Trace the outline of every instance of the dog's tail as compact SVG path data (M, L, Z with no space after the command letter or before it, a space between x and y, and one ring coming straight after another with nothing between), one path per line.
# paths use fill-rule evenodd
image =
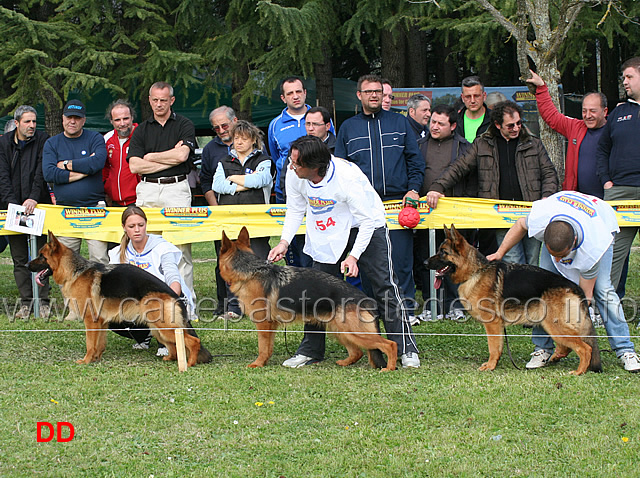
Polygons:
M370 359L373 364L375 368L379 369L386 368L387 363L382 352L378 349L368 350Z
M586 308L585 320L588 321L587 332L586 337L583 337L584 342L588 344L592 349L590 364L588 369L593 372L600 373L603 371L602 366L600 353L598 345L597 336L594 325L590 318L590 314L587 306L583 303L584 310Z
M369 357L375 368L381 369L387 367L387 363L382 352L378 349L373 349L368 351ZM380 331L378 319L377 317L375 320L376 331L380 334Z
M211 353L201 344L200 349L198 355L197 362L198 364L203 363L207 363L211 362L212 358ZM186 330L188 334L194 337L198 338L198 336L191 324L188 320L186 324L187 329Z
M584 340L592 349L591 358L589 368L589 370L597 373L601 373L603 371L602 367L601 358L596 335L595 329L592 324L590 328L589 337L585 337Z

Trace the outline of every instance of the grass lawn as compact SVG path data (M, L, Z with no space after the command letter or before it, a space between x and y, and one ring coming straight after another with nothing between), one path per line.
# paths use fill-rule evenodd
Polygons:
M383 373L370 369L365 361L345 369L334 364L346 353L334 340L327 341L327 361L292 371L279 365L296 350L301 337L299 326L277 334L274 356L264 369L247 369L258 353L253 324L248 319L225 325L205 313L196 325L203 343L214 355L213 362L178 373L176 364L163 362L150 351L132 351L132 342L110 332L107 348L101 363L81 367L73 362L85 355L84 332L80 323L51 320L12 320L0 313L0 476L271 477L585 476L637 476L640 447L640 377L624 372L604 337L600 341L605 373L574 377L567 374L578 366L574 353L557 365L534 371L516 370L505 355L494 372L476 371L489 355L483 328L471 320L461 323L446 321L425 323L415 328L422 361L421 369ZM215 297L211 243L194 245L196 288L199 297ZM75 437L66 443L36 441L36 422L64 422L74 425ZM509 344L516 362L522 369L533 349L527 328L511 327ZM8 250L0 255L0 297L12 306L17 297ZM633 254L627 297L640 299L639 254ZM632 324L631 335L639 333Z

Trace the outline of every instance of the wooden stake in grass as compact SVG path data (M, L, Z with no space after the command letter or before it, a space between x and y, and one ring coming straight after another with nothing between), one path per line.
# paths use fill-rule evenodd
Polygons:
M175 332L176 344L177 354L178 368L180 372L185 372L187 369L187 363L185 343L184 338L184 334L182 329L176 329Z

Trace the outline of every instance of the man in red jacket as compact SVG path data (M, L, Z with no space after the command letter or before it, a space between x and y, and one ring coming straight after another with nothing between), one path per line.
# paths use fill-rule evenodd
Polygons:
M135 205L136 199L136 187L140 179L139 175L131 172L126 159L129 147L129 143L134 130L138 125L133 122L134 112L130 104L126 100L118 99L107 108L107 117L115 129L104 135L108 156L103 171L103 177L105 193L110 206L122 206Z
M554 130L567 138L568 146L565 162L565 178L562 186L562 190L573 190L598 197L602 199L604 194L602 185L596 173L596 154L598 142L603 131L603 127L606 123L607 107L607 100L604 94L597 92L588 93L583 97L582 106L582 119L572 118L561 114L554 105L546 85L540 76L531 71L531 77L525 81L536 86L536 99L539 112L545 122Z

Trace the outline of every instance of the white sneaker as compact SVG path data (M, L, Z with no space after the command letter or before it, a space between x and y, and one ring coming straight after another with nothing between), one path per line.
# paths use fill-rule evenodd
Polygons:
M421 323L421 316L419 315L409 315L408 318L409 318L409 322L411 326L415 326Z
M600 314L595 312L593 306L589 306L588 311L589 309L590 318L594 326L594 328L604 328L604 324L602 318Z
M552 355L548 352L542 349L536 351L531 354L532 358L530 360L526 365L526 369L534 369L543 367L547 365Z
M420 360L417 353L408 352L410 353L402 354L400 357L403 368L420 368Z
M137 343L133 344L132 348L135 350L148 350L149 348L149 344L144 342L142 343ZM168 350L167 353L166 355L168 355Z
M297 354L292 357L286 360L282 364L283 366L291 368L299 368L309 364L317 363L319 361L311 357L300 354Z
M166 347L162 346L163 347L159 347L157 351L156 356L161 357L168 356L169 354L168 350Z
M465 316L464 310L460 309L455 309L447 313L445 317L449 320L458 321L462 320L466 317Z
M625 370L631 372L638 372L640 369L640 360L635 352L625 352L620 358Z

